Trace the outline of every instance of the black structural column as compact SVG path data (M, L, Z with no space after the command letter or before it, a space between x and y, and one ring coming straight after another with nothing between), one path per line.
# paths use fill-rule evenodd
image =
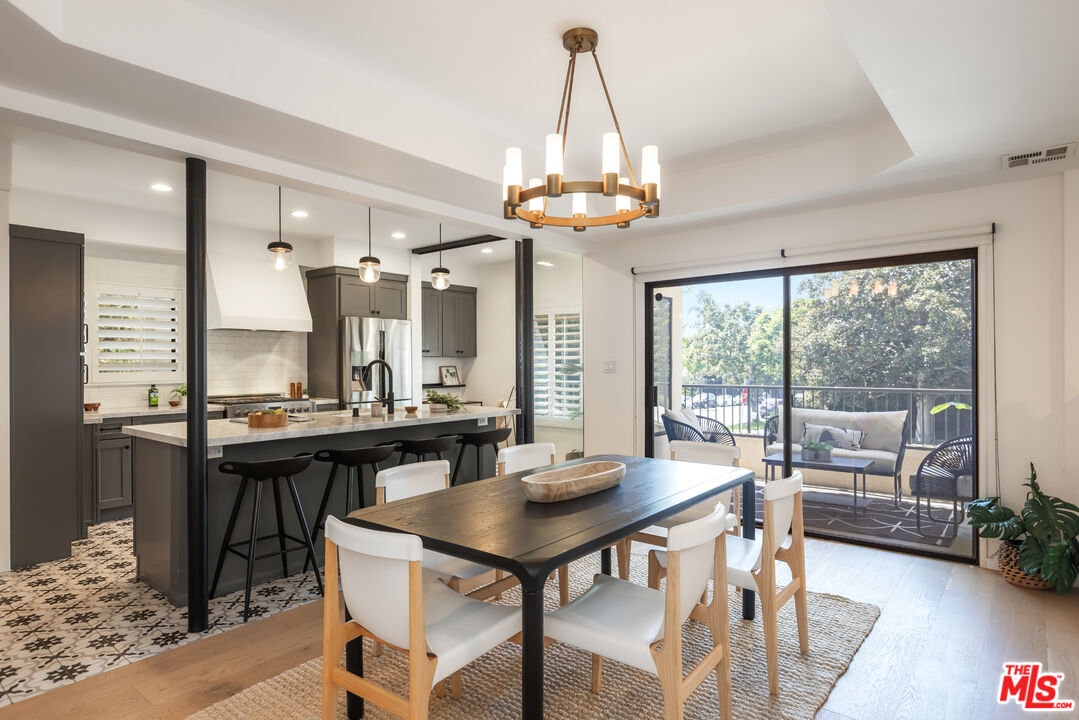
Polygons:
M520 411L517 421L517 444L534 443L534 317L533 242L531 238L523 238L515 244L516 276L516 344L517 354L516 387L517 407Z
M202 159L186 158L186 321L188 406L187 419L187 450L188 624L188 632L200 632L208 629L207 475L207 450L206 297L207 293L206 238L206 163Z
M793 402L793 394L791 386L791 348L792 344L791 327L791 276L788 272L783 275L783 296L782 331L784 340L783 357L783 402L781 406L784 442L783 449L783 478L789 477L792 473L792 426L791 413Z

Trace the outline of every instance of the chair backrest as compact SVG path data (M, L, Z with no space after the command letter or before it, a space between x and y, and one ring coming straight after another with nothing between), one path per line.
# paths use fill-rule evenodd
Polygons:
M673 418L665 412L661 417L668 440L673 441L677 440L703 442L706 440L700 430L687 423Z
M447 488L449 483L450 463L444 459L403 465L379 471L376 476L376 503L391 502Z
M674 460L728 466L735 466L741 455L741 450L736 446L680 440L673 440L669 443L671 459Z
M771 506L771 528L766 524L763 532L770 533L774 548L778 548L784 541L791 530L795 509L795 496L802 492L803 484L802 473L796 469L792 475L786 478L766 483L763 490L763 497L767 507Z
M668 553L678 553L679 624L677 628L666 628L664 632L680 632L681 625L685 622L705 590L714 570L716 538L727 531L727 506L718 502L715 510L706 517L671 528L668 533L667 546ZM667 593L672 591L669 583Z
M518 445L500 449L497 456L497 471L501 475L554 464L555 447L553 443L542 442Z
M337 545L341 584L346 606L353 620L383 640L398 647L408 649L409 643L410 592L409 563L422 561L422 542L416 535L378 531L355 526L328 515L325 526L325 537Z

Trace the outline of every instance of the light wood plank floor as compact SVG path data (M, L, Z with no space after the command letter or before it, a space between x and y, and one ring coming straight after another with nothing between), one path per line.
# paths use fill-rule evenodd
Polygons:
M809 588L876 604L882 608L880 619L817 717L821 720L921 720L925 718L961 718L1032 717L1011 706L1000 707L994 701L1003 662L1040 661L1052 671L1065 673L1064 697L1079 700L1079 590L1063 598L1051 593L1034 593L1007 585L996 572L958 564L810 539L806 547ZM86 720L180 719L249 686L317 656L321 652L320 603L312 603L31 698L0 710L0 720L63 718Z

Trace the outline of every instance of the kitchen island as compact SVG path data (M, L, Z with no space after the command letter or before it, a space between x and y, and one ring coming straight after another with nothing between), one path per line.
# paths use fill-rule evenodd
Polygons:
M238 477L219 472L220 462L274 459L320 450L368 447L395 440L424 438L491 428L495 418L518 414L518 410L471 406L455 412L431 413L425 406L413 415L398 409L392 416L372 417L365 412L358 417L342 411L307 414L307 422L291 422L284 428L250 428L245 423L225 419L211 420L206 424L209 449L207 503L208 544L211 570L221 546L229 516L240 483ZM163 592L173 605L187 605L187 497L186 422L124 426L123 433L133 438L134 547L140 580ZM315 462L295 480L305 516L312 524L330 471L328 463ZM217 593L221 595L243 588L246 563L231 553L224 566ZM276 557L256 562L254 573L255 584L281 576L281 563ZM326 513L342 516L345 511L345 485L341 471ZM262 502L259 518L260 534L276 532L276 516L271 502ZM237 523L235 537L246 537L249 531L252 493L248 493ZM288 501L283 504L285 532L300 538L301 533ZM467 452L458 483L476 478L475 453ZM288 558L289 575L302 571L304 552L290 552ZM374 480L366 473L362 495L366 506L374 503ZM489 451L483 459L482 476L494 475L494 460ZM314 545L321 559L323 544L319 535ZM262 552L276 547L276 540L267 540ZM446 459L456 462L456 451Z

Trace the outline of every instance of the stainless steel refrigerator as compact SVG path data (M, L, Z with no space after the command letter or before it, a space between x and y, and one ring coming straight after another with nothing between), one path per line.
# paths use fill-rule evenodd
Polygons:
M411 399L412 381L411 322L407 320L390 320L377 318L345 317L341 320L341 339L342 401L346 408L385 397L390 375L380 366L376 366L371 373L364 372L366 367L374 359L381 359L387 362L392 370L392 387L396 403L408 404Z

